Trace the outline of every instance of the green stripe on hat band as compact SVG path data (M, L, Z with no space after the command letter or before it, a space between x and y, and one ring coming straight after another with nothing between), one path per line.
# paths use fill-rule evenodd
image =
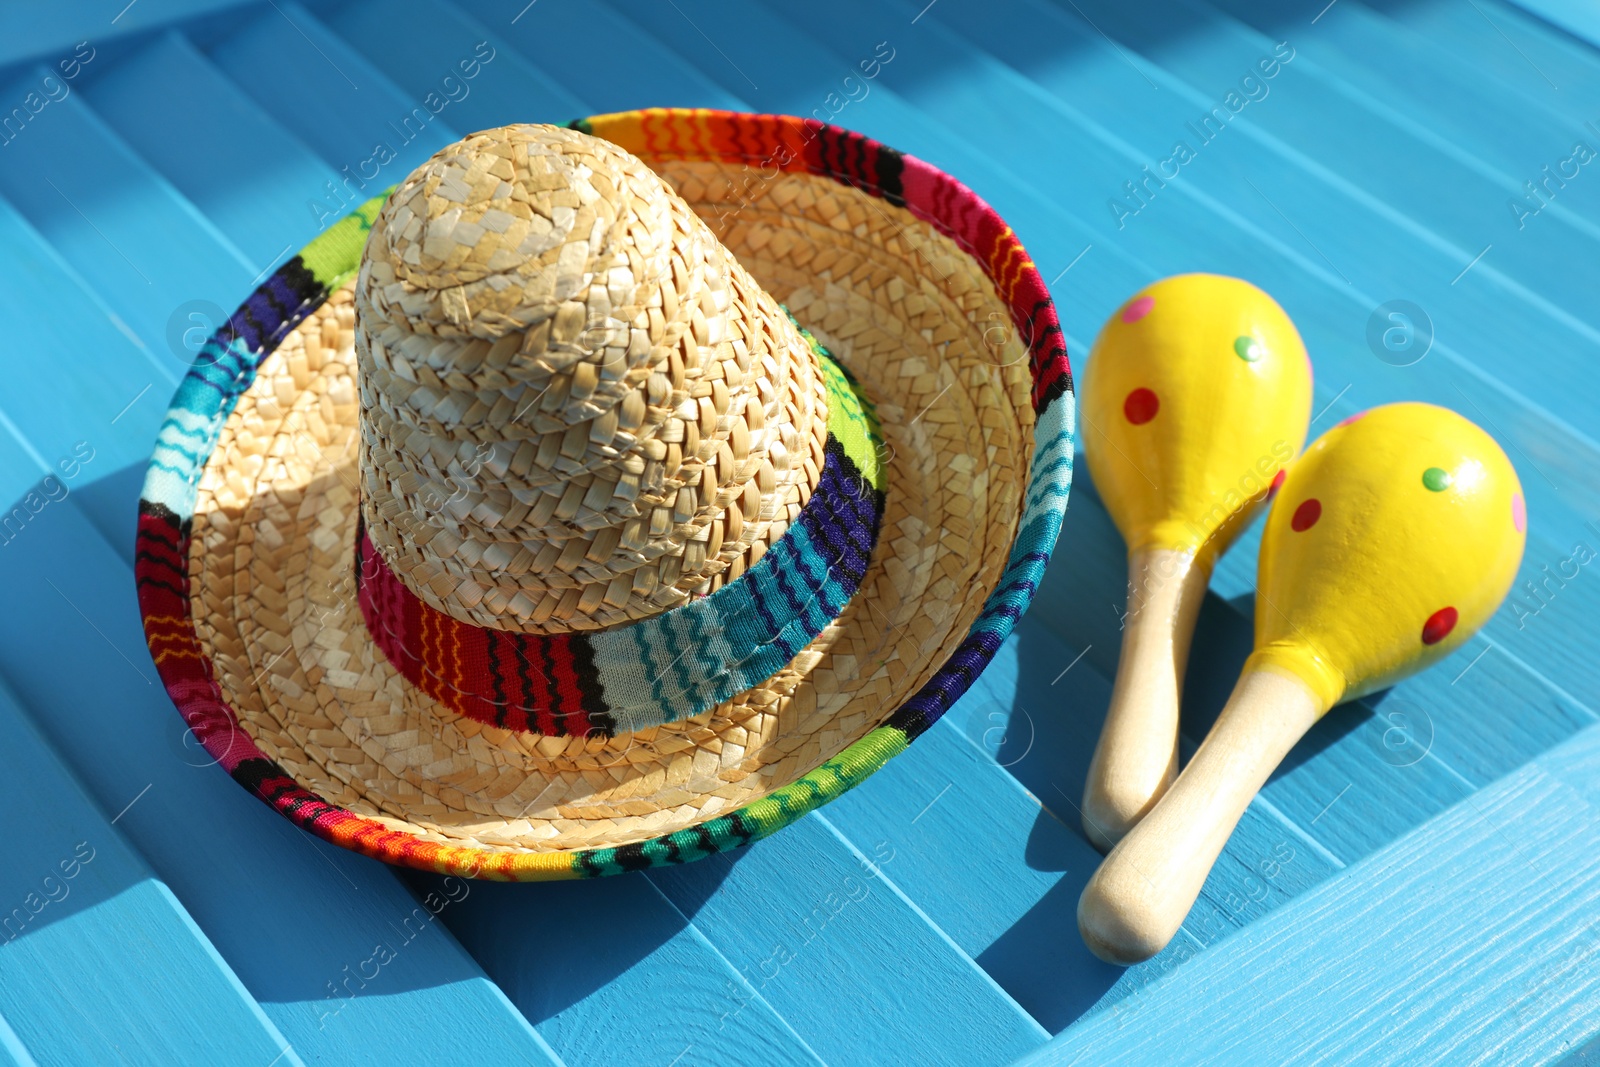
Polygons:
M351 213L332 225L300 253L302 264L330 291L337 289L358 271L362 252L380 211L395 186L391 186L378 196L364 202Z
M865 482L880 492L885 489L885 450L875 406L854 377L830 351L784 307L791 322L818 355L830 399L828 433L839 442L860 473ZM836 408L833 397L845 397L845 403Z

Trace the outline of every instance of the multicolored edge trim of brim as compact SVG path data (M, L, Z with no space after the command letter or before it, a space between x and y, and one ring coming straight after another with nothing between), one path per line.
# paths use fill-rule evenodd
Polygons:
M363 245L385 197L367 201L276 270L210 339L178 388L157 439L140 502L135 578L148 645L167 692L204 748L244 787L289 819L332 843L393 863L444 873L511 881L600 876L696 859L765 837L859 784L936 722L988 664L1033 597L1061 528L1071 479L1074 424L1071 375L1062 333L1044 281L1009 227L971 190L934 167L854 133L813 120L706 110L654 109L594 117L572 125L649 158L706 159L822 175L909 210L957 243L986 270L1029 351L1036 439L1019 529L1001 580L961 644L928 682L879 726L817 768L760 800L686 830L621 847L558 853L501 852L429 841L334 805L306 789L259 749L226 702L196 635L189 594L188 561L197 485L224 424L263 360L290 331L358 270Z

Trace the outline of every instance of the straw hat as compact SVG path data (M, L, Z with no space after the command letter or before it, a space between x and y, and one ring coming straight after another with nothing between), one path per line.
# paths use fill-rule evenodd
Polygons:
M973 680L1027 605L1058 532L1071 471L1071 378L1049 294L1017 241L981 199L941 172L854 134L806 120L705 111L651 111L484 131L441 150L388 195L364 204L276 271L213 338L176 393L141 499L137 575L149 646L170 695L207 751L258 797L323 838L394 863L505 880L587 876L697 858L768 834L855 785L927 728Z

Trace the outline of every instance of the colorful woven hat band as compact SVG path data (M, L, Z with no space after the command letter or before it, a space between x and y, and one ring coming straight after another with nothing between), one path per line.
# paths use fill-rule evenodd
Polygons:
M627 733L700 714L774 676L835 619L864 576L877 539L884 506L883 447L872 405L828 350L802 329L820 363L827 391L827 440L822 475L795 523L743 574L706 596L653 617L597 633L528 634L463 622L426 604L392 573L361 528L355 558L360 607L373 639L400 673L450 709L488 725L555 736Z

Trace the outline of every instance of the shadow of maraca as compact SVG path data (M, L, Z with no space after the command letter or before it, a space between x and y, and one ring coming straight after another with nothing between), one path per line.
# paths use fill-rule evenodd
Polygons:
M1127 994L1175 968L1200 949L1198 943L1181 936L1155 958L1126 970L1103 963L1087 951L1076 929L1076 901L1102 858L1084 835L1080 806L1090 760L1108 705L1120 624L1115 610L1087 611L1081 606L1107 601L1124 579L1109 566L1120 561L1121 539L1091 523L1073 543L1079 551L1054 560L1040 591L1052 608L1080 605L1079 611L1029 613L997 661L998 672L1011 675L986 698L969 699L962 729L1041 802L1023 857L1031 870L1061 873L1052 887L976 958L1008 990L1033 990L1023 1007L1054 1033L1092 1011L1107 1009ZM1182 710L1182 750L1186 760L1213 726L1253 646L1253 596L1227 601L1209 593L1201 610L1188 669ZM1271 780L1282 778L1358 731L1373 732L1374 708L1386 691L1331 709L1279 767ZM1047 965L1050 981L1026 981L1022 972L1036 972ZM1071 623L1070 638L1055 624L1063 617ZM1079 514L1079 522L1100 516Z
M1019 1004L1051 1033L1059 1033L1093 1008L1126 974L1125 969L1103 962L1091 954L1077 932L1075 918L1078 899L1093 867L1080 865L1055 884L1036 904L976 958L975 962L1018 998ZM1025 970L1050 979L1021 983L1009 979Z
M1069 645L1043 620L1026 617L977 685L950 713L954 725L1038 799L1041 806L1028 833L1023 859L1029 868L1052 876L1050 887L976 956L976 962L1046 1028L1056 1033L1090 1010L1122 977L1124 972L1095 958L1084 945L1076 926L1076 901L1101 858L1083 834L1078 809L1090 759L1109 696L1110 684L1081 649ZM1081 563L1065 557L1053 563L1058 587L1063 574ZM1107 611L1113 633L1117 619Z
M1208 734L1238 681L1240 671L1253 648L1254 595L1244 595L1226 601L1208 592L1196 627L1184 689L1181 717L1182 750L1185 761ZM1388 690L1368 695L1363 701L1340 704L1324 715L1290 751L1268 780L1268 785L1286 776L1354 732L1360 730L1373 718L1372 708L1387 695Z

